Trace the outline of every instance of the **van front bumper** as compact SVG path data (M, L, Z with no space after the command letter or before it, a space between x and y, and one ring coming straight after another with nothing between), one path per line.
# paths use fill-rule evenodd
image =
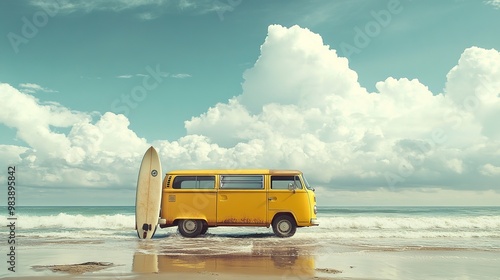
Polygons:
M318 223L317 219L311 219L310 222L311 226L319 226L319 221Z

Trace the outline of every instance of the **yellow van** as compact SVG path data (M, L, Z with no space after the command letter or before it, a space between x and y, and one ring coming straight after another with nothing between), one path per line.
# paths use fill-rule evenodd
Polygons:
M269 170L253 169L251 170L181 170L168 172L164 179L159 223L161 228L173 226L177 226L182 236L189 237L195 237L206 232L209 227L228 226L272 226L274 234L279 237L289 237L294 235L297 227L314 226L318 225L316 218L317 210L314 190L309 185L300 171L296 170Z

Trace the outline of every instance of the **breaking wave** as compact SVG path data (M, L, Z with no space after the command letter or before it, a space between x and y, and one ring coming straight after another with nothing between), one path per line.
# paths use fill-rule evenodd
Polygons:
M129 229L135 227L135 215L129 215L118 214L110 215L99 215L85 216L80 214L72 215L63 213L55 215L40 216L22 215L18 216L17 221L18 228L21 230L26 229L48 229L52 228L65 229L98 229L102 230Z

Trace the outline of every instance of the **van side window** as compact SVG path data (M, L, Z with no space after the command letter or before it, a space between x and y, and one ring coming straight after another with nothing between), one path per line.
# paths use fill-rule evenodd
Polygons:
M215 185L215 177L213 176L176 176L173 183L173 188L176 189L213 189Z
M271 176L271 189L284 189L288 190L289 188L289 184L293 184L295 185L297 189L302 189L302 185L299 176Z
M221 175L221 189L263 189L263 176L261 175Z

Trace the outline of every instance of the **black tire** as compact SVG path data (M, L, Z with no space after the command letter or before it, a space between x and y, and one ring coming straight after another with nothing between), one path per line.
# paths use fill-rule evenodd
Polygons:
M202 235L206 234L206 233L208 229L208 225L205 223L203 223L202 230L200 234Z
M297 227L294 218L288 215L278 215L273 221L272 226L274 234L278 237L290 237L294 235Z
M178 224L178 228L181 235L185 237L191 237L189 238L195 237L199 235L203 229L203 222L200 220L196 220L189 219L185 220L180 220Z

